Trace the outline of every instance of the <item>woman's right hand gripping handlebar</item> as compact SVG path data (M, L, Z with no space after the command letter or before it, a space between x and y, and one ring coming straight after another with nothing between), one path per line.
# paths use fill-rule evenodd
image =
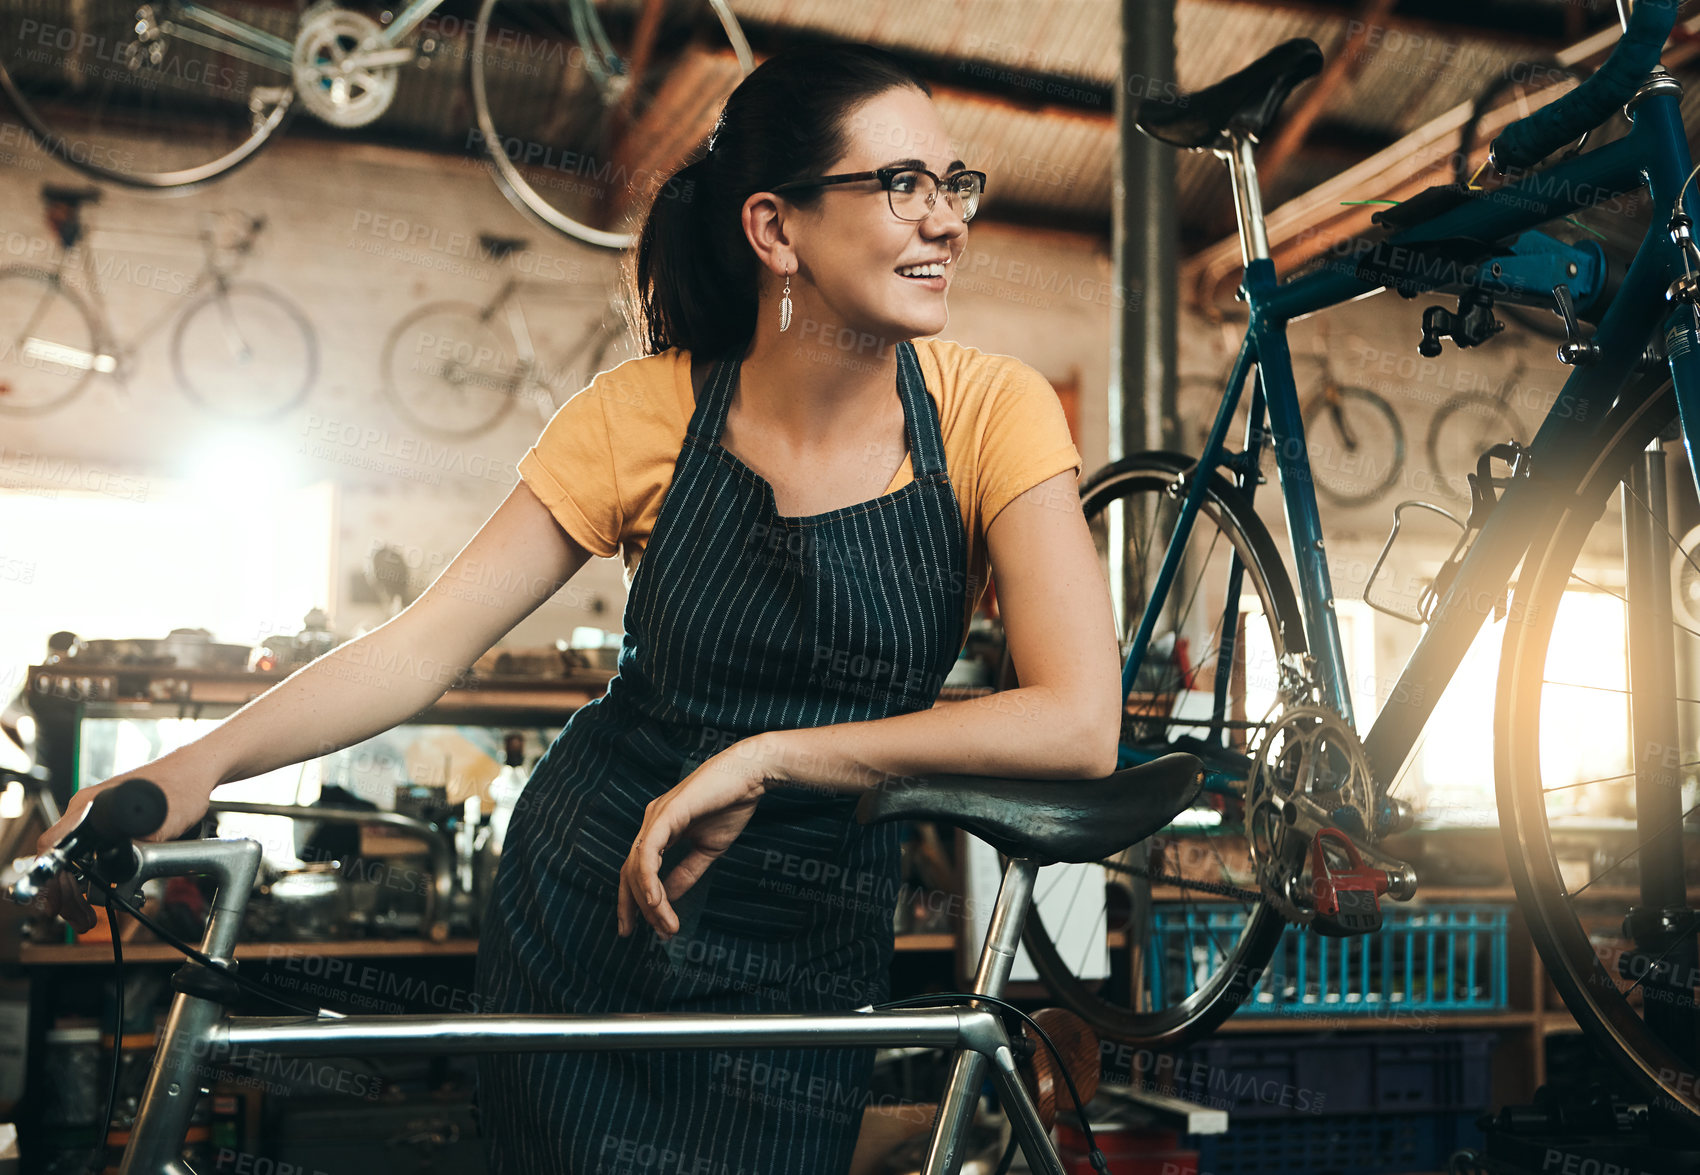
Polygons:
M191 746L168 754L136 770L120 774L93 786L81 789L72 796L61 819L38 838L35 852L44 854L60 843L85 817L96 797L129 779L139 777L153 781L165 796L167 808L163 824L143 840L157 843L173 839L198 822L208 808L211 791L220 781L215 770ZM97 917L78 880L69 869L59 871L41 894L47 913L64 917L78 932L87 932L95 926Z

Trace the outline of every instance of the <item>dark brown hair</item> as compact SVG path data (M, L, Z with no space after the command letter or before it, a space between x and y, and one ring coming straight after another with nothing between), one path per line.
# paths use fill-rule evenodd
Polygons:
M748 243L741 222L741 206L750 195L782 183L822 174L849 151L849 114L863 102L897 87L912 86L931 96L928 85L895 55L861 45L826 44L782 49L755 68L726 99L709 141L710 150L660 184L643 218L633 256L626 259L627 313L647 355L678 347L709 358L743 352L755 333L760 262ZM820 196L817 189L790 192L786 198L805 206Z

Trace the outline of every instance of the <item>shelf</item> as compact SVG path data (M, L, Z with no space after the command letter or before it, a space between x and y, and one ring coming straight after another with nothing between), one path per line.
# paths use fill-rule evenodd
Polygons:
M1512 887L1422 887L1419 880L1419 887L1411 903L1396 903L1384 896L1381 901L1390 904L1422 904L1426 902L1482 902L1513 903L1517 899ZM1205 893L1192 892L1183 896L1184 890L1173 886L1153 886L1151 892L1154 901L1175 902L1185 901L1200 902L1211 901L1236 902L1240 899ZM1243 883L1243 888L1254 889L1254 883L1248 881Z
M259 964L280 957L324 956L347 957L419 957L470 956L476 953L477 939L463 938L438 943L422 939L383 939L307 942L243 942L236 948L236 959ZM111 963L112 953L109 941L71 944L20 944L18 963L27 966ZM125 964L181 961L184 957L175 948L163 943L128 943L124 950Z
M919 933L896 935L895 949L901 952L952 951L956 950L956 935L951 932Z
M383 939L305 942L241 942L235 951L237 959L258 965L279 957L328 956L351 958L473 956L476 952L477 938L461 938L439 943L418 939ZM70 944L21 943L17 963L27 966L45 966L111 963L111 945L105 941ZM954 951L957 945L954 933L897 935L895 950L911 952ZM125 963L177 962L184 957L171 946L161 943L128 943L124 950Z
M1537 1021L1534 1013L1513 1009L1490 1012L1449 1013L1436 1010L1406 1009L1395 1006L1373 1012L1332 1012L1324 1008L1273 1015L1254 1015L1238 1012L1217 1028L1217 1033L1306 1032L1345 1030L1381 1031L1453 1031L1471 1029L1528 1028Z
M81 705L90 717L140 716L163 709L175 711L206 706L233 709L242 706L289 676L278 672L181 670L157 667L107 666L66 663L29 668L28 691L33 704ZM412 722L451 722L499 713L511 724L562 718L603 695L616 672L612 669L585 668L558 678L507 675L475 677L443 694L439 700L413 718ZM940 691L939 702L957 701L994 692L990 687L951 687Z

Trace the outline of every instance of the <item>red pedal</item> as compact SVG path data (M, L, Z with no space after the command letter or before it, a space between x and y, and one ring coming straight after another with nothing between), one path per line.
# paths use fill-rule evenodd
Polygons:
M1389 890L1389 878L1385 871L1364 865L1353 841L1337 828L1323 828L1314 835L1311 852L1315 914L1312 924L1318 935L1341 937L1373 933L1381 928L1383 919L1377 896ZM1330 869L1323 838L1331 838L1349 859L1350 865L1343 869Z

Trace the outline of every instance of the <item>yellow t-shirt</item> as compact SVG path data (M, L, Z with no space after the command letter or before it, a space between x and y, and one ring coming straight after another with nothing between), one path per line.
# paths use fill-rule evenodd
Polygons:
M601 374L557 411L517 468L522 478L569 535L599 558L622 554L628 588L653 528L695 407L689 353L676 348L623 363ZM1009 501L1063 470L1081 471L1082 460L1070 436L1060 399L1046 379L1023 361L936 338L913 341L926 388L937 406L950 480L961 510L967 542L967 583L963 633L987 582L986 528ZM882 496L913 480L912 454L905 459Z

